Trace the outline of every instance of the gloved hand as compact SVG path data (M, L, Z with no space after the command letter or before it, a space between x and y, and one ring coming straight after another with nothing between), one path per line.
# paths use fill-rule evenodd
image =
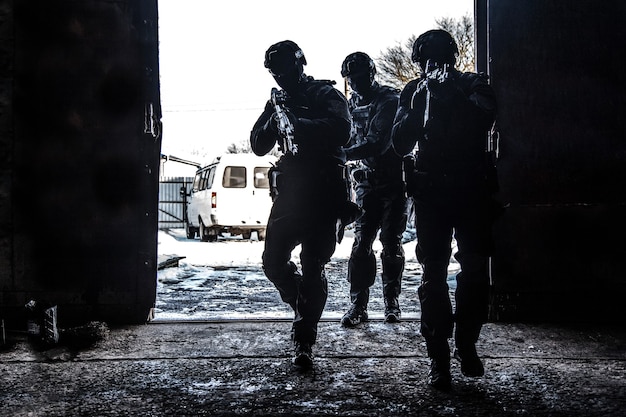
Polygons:
M275 131L279 131L283 124L288 127L290 125L292 130L295 130L298 120L296 116L288 109L284 108L282 114L282 115L276 112L274 112L270 118L270 128Z
M423 115L424 110L426 105L426 98L428 90L427 83L427 79L422 79L418 84L416 90L413 94L411 100L411 113Z
M278 116L276 112L274 112L266 123L266 127L272 131L274 132L278 132Z
M422 101L418 109L413 109L406 113L406 117L403 123L407 126L410 126L414 128L418 127L422 127L423 123L424 113L424 105Z
M431 97L440 100L446 100L456 93L460 91L457 86L453 74L443 68L436 68L428 73L426 76L425 83L426 87L431 94Z

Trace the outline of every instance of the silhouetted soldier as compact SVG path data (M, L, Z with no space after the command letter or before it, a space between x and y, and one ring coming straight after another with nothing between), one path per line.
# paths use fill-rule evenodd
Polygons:
M491 230L494 217L495 168L487 150L488 133L494 122L496 111L495 95L485 75L472 73L462 73L454 68L458 52L457 45L450 34L442 30L432 30L420 35L413 45L412 58L422 68L423 76L408 83L402 92L393 130L393 144L398 155L408 155L418 145L414 161L408 158L405 165L407 188L414 199L417 236L416 256L423 267L423 279L418 291L422 309L421 328L431 360L430 384L445 391L451 387L450 358L448 338L452 338L455 320L456 328L454 335L457 355L460 359L462 373L467 376L483 376L484 369L475 347L483 323L487 320L489 283L488 258L493 248ZM454 235L459 248L456 257L462 269L457 276L456 310L453 316L447 281L447 269L451 253L451 240Z
M270 176L273 205L267 225L263 264L264 272L277 288L283 300L291 306L295 313L292 329L292 334L295 350L294 365L305 368L312 366L312 345L316 342L317 328L327 297L327 283L323 269L336 248L337 220L345 209L348 201L345 167L342 162L342 147L349 141L350 117L345 97L331 85L335 82L318 80L304 74L303 70L306 60L300 48L292 40L273 44L265 53L265 66L283 90L272 89L272 97L251 131L251 148L257 156L267 154L278 142L283 154ZM302 249L300 254L302 273L298 272L297 267L291 260L291 253L299 243Z
M369 319L367 310L370 288L375 282L377 266L372 246L378 234L383 247L381 255L382 271L382 280L386 322L399 322L401 313L398 299L401 291L401 282L405 259L401 241L406 225L406 198L402 174L402 158L395 153L391 145L391 130L398 103L399 91L390 87L379 85L374 79L376 69L373 61L366 53L356 52L347 56L342 64L341 73L347 80L353 92L349 101L352 118L352 127L350 144L345 150L347 161L358 161L352 174L354 179L357 204L362 208L362 213L355 222L355 237L348 265L351 306L341 320L342 325L351 327Z

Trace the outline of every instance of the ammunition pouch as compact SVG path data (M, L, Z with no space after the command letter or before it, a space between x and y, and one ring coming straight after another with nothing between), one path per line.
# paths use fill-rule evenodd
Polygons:
M499 183L497 174L497 170L495 162L496 158L494 150L486 153L486 177L487 185L489 190L493 195L499 191Z
M336 242L341 243L343 238L345 227L352 223L362 214L362 210L358 205L351 201L351 197L350 170L348 166L339 164L338 166L340 170L340 174L345 187L345 194L340 198L344 201L340 203L336 223ZM356 169L353 173L356 171L364 171L361 169Z
M403 157L402 165L403 173L403 177L406 189L407 195L414 196L418 194L418 172L416 168L416 160L414 155L409 154Z
M271 166L268 172L269 183L270 197L274 202L279 193L280 186L282 173L276 166Z
M343 239L345 227L354 222L362 213L362 209L356 204L348 200L346 200L340 208L336 222L336 239L337 243L341 243L342 239Z
M367 134L369 121L370 111L370 105L365 105L354 108L351 113L352 119L352 125L353 131L352 136L363 139Z
M341 199L351 203L352 190L350 178L350 170L348 166L343 164L339 164L338 167L340 171L340 174L344 189L345 189L345 194L341 198Z

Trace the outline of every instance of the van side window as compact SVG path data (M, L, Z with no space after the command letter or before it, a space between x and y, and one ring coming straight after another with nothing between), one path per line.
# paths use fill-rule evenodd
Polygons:
M199 191L200 189L200 185L203 172L199 172L195 175L194 179L192 191L195 192Z
M202 177L201 183L200 190L204 190L208 188L209 188L208 181L209 174L211 170L210 168L208 169L207 169L203 172Z
M208 171L206 188L212 188L214 180L216 169L217 171L217 167L216 166L212 166Z
M206 180L209 170L207 169L202 172L202 176L201 177L199 190L203 190L207 188L206 185Z
M216 168L215 166L213 166L204 169L196 174L194 178L193 187L193 192L196 192L211 188L215 174Z
M246 188L246 168L242 166L227 166L224 171L223 182L223 187L228 188Z
M254 188L260 188L269 189L269 180L268 175L269 167L254 167Z

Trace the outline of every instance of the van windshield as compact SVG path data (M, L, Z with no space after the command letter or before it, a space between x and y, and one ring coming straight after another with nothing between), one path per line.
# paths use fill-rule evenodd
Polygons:
M223 184L222 184L224 188L246 188L246 167L240 166L226 166L225 169L223 179Z

